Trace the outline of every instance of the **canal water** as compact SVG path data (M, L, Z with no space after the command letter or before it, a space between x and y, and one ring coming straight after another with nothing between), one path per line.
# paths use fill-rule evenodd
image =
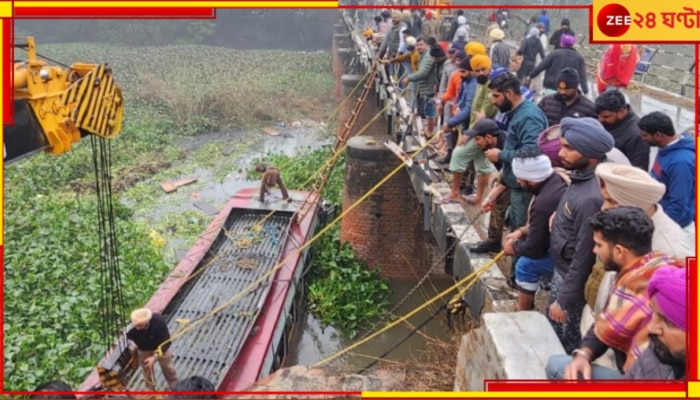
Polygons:
M300 365L312 365L333 355L361 339L366 332L360 332L353 340L331 326L323 327L312 314L308 313L296 328L302 330L296 337L296 341L290 344L291 352L285 361L285 366ZM402 323L394 327L348 353L348 354L329 364L335 368L340 368L348 373L357 373L396 344L431 315L444 302L440 300L407 320L411 326ZM386 357L387 362L405 363L418 358L424 352L429 351L431 343L435 340L450 341L455 333L449 328L445 314L441 313L418 332L409 338ZM448 278L429 279L393 314L403 316L420 306L433 296L451 286L454 282ZM389 284L391 291L391 308L398 304L417 282L407 282L393 281ZM385 326L388 322L384 322L377 329ZM444 299L449 301L450 295Z

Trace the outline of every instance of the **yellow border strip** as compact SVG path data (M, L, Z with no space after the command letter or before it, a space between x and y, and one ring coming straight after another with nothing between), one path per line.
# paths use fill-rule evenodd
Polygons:
M582 390L578 392L362 392L362 398L686 398L686 392L586 392ZM586 387L582 385L579 385L581 389Z

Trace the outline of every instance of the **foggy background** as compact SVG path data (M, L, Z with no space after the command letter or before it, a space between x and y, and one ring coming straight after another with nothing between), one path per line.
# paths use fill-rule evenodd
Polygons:
M218 9L216 20L193 21L165 20L15 20L15 36L34 36L41 44L60 43L103 43L133 46L156 46L194 44L221 46L243 50L252 49L266 50L279 49L299 51L331 51L333 24L338 18L338 10L315 10L311 9L289 10L284 9L270 10L246 10Z

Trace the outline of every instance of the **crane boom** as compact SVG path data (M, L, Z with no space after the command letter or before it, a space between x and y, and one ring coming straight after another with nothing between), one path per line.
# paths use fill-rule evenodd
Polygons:
M58 155L69 151L74 143L78 142L87 135L95 135L109 140L119 135L121 131L123 115L123 99L120 87L115 83L110 66L106 64L75 63L65 68L55 65L50 65L37 58L34 37L16 38L13 47L27 50L27 60L14 63L13 75L14 89L14 125L4 127L4 161L5 165L42 150L47 153Z

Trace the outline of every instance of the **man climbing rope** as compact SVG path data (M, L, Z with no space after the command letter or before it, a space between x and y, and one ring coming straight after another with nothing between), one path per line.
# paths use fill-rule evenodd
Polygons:
M169 342L162 346L163 354L159 357L154 353L158 346L170 339L170 333L166 322L161 315L145 308L132 311L131 318L133 328L127 334L127 338L136 345L136 353L138 357L138 363L143 367L145 383L147 387L150 391L155 391L155 382L153 374L153 365L157 359L165 377L169 387L172 390L178 380L176 371L173 364L170 348L171 343Z
M278 168L272 165L263 163L258 163L255 168L256 172L263 174L261 182L260 195L259 200L264 203L265 199L265 195L269 193L269 189L274 187L279 186L283 199L289 202L291 199L287 190L282 181L280 172Z

